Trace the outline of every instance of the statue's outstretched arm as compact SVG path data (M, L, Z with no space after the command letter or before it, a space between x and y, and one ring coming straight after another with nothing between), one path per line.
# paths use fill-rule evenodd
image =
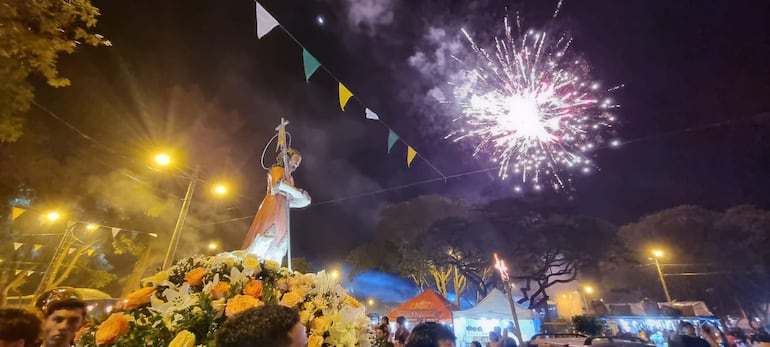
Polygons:
M309 194L305 191L301 189L295 187L289 184L285 180L280 180L276 186L273 191L284 194L288 199L290 207L295 208L299 208L308 206L311 202L311 198Z

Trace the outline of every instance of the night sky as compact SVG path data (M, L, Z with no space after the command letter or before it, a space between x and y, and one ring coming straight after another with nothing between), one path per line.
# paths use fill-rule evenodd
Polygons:
M387 129L363 117L363 108L352 100L346 113L339 111L335 80L321 70L307 84L304 80L301 50L283 31L275 30L259 41L255 35L254 2L242 0L140 1L94 1L103 12L97 29L114 43L111 48L87 48L62 59L61 71L74 82L71 88L41 92L40 102L51 104L57 99L77 96L84 99L105 96L78 85L86 79L98 79L124 90L110 97L127 104L140 104L164 87L198 85L207 97L216 98L247 119L238 138L232 138L233 160L246 179L240 188L244 200L234 209L233 218L253 215L264 192L264 177L258 162L261 150L281 116L291 119L292 144L303 152L303 165L295 175L296 184L312 193L315 205L292 213L294 255L308 257L323 265L342 260L351 248L370 238L381 207L423 194L442 194L478 203L511 196L537 196L622 225L648 213L682 204L696 204L717 209L747 203L770 208L770 155L770 25L770 1L564 1L557 23L576 38L572 49L582 53L595 68L594 72L606 85L625 84L612 97L620 104L618 138L627 142L619 148L597 150L595 154L601 171L575 177L574 192L513 193L511 182L500 181L494 171L375 194L366 193L436 178L437 174L419 158L407 169L403 144L386 154ZM549 19L557 1L471 1L343 0L336 1L266 0L262 3L295 37L391 127L447 176L494 166L472 157L469 148L443 140L450 130L451 108L425 96L438 80L421 74L409 58L420 52L435 58L442 48L426 39L429 29L444 29L449 40L457 40L461 25L477 33L499 33L505 8L521 10L525 26L542 27ZM54 110L100 140L100 130L71 108ZM236 248L243 239L233 236L224 247Z

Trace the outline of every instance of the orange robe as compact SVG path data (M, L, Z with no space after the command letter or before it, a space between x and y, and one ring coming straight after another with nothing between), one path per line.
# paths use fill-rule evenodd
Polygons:
M280 253L284 243L287 231L287 225L288 201L286 196L272 191L273 189L284 176L284 169L279 166L273 166L268 174L267 191L263 200L250 227L243 244L242 249L262 252L267 251L271 253ZM293 179L290 174L285 181L293 186ZM266 259L275 260L265 254L255 254ZM283 249L284 256L287 249ZM258 246L254 243L262 243Z

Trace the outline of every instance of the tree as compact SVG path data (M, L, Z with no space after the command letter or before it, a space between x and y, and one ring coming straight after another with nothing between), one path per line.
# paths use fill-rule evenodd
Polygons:
M55 87L63 87L70 84L69 80L60 76L56 66L59 55L73 53L77 47L83 44L94 46L109 46L110 42L98 34L91 32L97 22L99 11L89 0L73 0L67 1L49 0L37 1L3 1L0 7L0 81L0 142L14 142L22 135L23 121L22 115L28 110L34 97L34 89L30 80L31 75L38 74L45 78L48 85Z
M649 259L652 248L664 248L666 256L661 261L672 297L684 300L703 300L711 304L718 314L739 313L742 309L751 315L762 314L763 304L770 301L770 278L767 267L770 262L770 250L765 246L770 238L770 211L761 210L751 206L737 206L722 212L695 206L678 206L642 217L639 221L623 226L619 233L622 243L631 255L625 272L616 271L604 273L605 281L612 284L616 291L635 290L644 296L664 298L654 268Z
M578 315L571 318L571 325L575 332L584 334L590 336L599 336L604 335L608 328L605 322L597 317L585 315Z

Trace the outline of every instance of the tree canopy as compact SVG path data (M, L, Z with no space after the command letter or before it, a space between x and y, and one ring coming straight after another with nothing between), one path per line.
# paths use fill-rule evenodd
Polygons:
M97 22L99 11L89 0L73 0L67 1L47 0L37 1L3 1L0 5L0 142L16 141L23 134L24 116L34 98L34 89L32 79L35 75L42 76L47 84L54 87L62 87L70 85L70 80L59 75L57 66L59 55L73 53L80 45L101 46L108 46L112 44L102 36L92 31Z

